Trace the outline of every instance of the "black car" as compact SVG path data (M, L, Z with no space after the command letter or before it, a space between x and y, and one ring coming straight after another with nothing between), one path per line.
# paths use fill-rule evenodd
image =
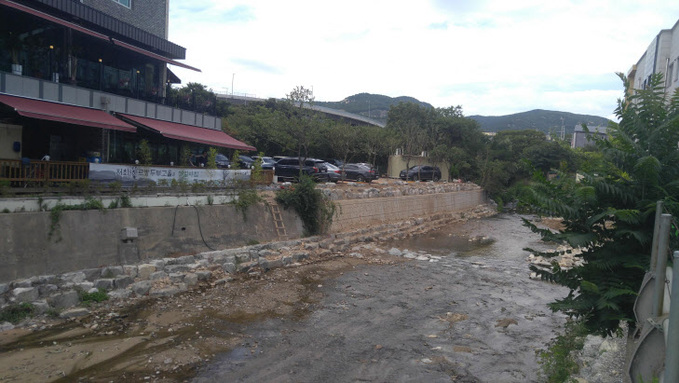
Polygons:
M362 182L370 182L377 178L375 171L369 167L365 166L361 164L345 164L341 169L342 175L342 179L346 180Z
M274 174L283 180L297 180L301 174L310 176L317 181L327 181L328 179L324 160L314 159L306 159L302 160L301 173L300 170L300 160L295 157L288 157L286 158L281 158L276 162Z
M217 154L215 160L217 168L229 168L230 166L230 160L223 154L218 153L220 154Z
M437 181L441 179L441 172L439 168L434 166L420 165L415 166L407 170L402 170L399 175L400 179L405 180L428 180Z

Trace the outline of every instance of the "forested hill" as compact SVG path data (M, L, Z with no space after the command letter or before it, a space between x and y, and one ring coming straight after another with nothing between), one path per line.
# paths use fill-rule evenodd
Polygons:
M381 122L386 123L388 112L391 105L396 105L402 102L412 102L426 107L433 108L431 104L425 103L411 97L403 96L393 98L389 96L365 93L360 93L336 102L322 102L316 101L315 104L319 106L340 110L364 116Z
M583 122L590 126L607 126L609 120L599 116L575 114L566 112L551 111L538 109L525 112L502 116L480 116L476 115L468 117L477 121L484 132L496 132L504 130L517 130L532 129L541 131L547 133L559 133L563 124L566 134L572 134L576 125L580 126Z

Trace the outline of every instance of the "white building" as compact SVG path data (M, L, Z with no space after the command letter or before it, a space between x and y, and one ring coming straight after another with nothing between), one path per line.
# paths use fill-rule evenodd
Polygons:
M643 89L648 85L651 75L657 73L663 73L665 81L665 88L668 94L673 94L679 83L679 19L671 29L662 29L654 39L636 64L634 64L628 73L628 77L631 87L635 89Z

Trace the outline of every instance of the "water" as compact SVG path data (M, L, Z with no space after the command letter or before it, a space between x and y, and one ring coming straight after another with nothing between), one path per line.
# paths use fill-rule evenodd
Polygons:
M323 297L307 319L299 321L280 319L254 323L245 331L257 345L256 352L248 356L238 350L218 358L195 378L195 382L223 381L248 382L328 381L351 382L355 381L500 382L540 382L535 352L545 345L564 321L564 317L549 310L546 304L567 294L563 287L529 279L525 247L546 248L550 246L541 242L538 236L522 225L519 215L502 215L497 217L452 225L427 235L392 242L384 246L443 256L437 262L413 261L392 265L364 266L322 283ZM493 240L479 242L469 241L473 237L487 237Z

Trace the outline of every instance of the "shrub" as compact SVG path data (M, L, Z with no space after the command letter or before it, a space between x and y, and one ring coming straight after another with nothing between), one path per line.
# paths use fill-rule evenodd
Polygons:
M9 322L13 324L16 324L28 317L32 316L34 311L34 307L29 303L22 303L17 305L11 305L3 309L0 313L0 322Z
M300 178L300 182L292 187L279 191L274 199L286 209L292 207L298 214L302 220L306 234L311 235L321 234L327 230L332 222L336 207L320 190L316 189L316 185L311 177L304 175Z

